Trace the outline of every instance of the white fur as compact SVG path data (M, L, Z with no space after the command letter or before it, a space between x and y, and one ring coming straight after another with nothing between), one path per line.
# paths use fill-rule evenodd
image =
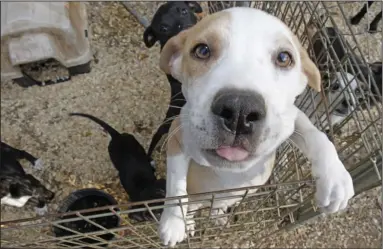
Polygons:
M37 159L34 163L34 168L38 170L42 170L44 166L43 163L43 161L41 159Z
M37 215L42 216L48 213L48 210L47 205L45 205L41 208L35 207L34 209Z
M328 109L330 114L327 118L325 107L321 93L313 93L308 88L297 98L296 103L305 114L310 117L311 122L315 124L319 124L324 129L329 129L329 119L332 125L340 124L351 112L355 110L357 104L355 96L355 91L358 85L357 80L355 76L349 73L345 73L344 77L340 72L336 72L335 76L330 81L329 88L330 88L326 95ZM342 114L336 110L341 107L341 101L346 99L349 105L347 113ZM335 84L339 84L339 89L335 90L330 90Z
M296 135L292 136L291 138L295 144L312 163L312 173L316 180L316 197L317 205L323 208L324 213L332 213L344 209L347 205L349 199L353 197L354 193L353 182L350 175L339 158L336 150L333 144L328 139L325 134L321 132L314 126L303 112L299 111L296 121L296 129L303 134L302 136Z
M1 205L8 205L18 207L23 207L28 201L32 196L23 196L19 198L12 198L10 194L9 194L1 198Z
M177 55L171 60L170 65L172 75L183 83L183 92L187 101L186 105L182 108L180 117L182 132L183 154L167 158L167 197L186 194L186 180L193 192L205 192L233 188L255 186L264 184L270 176L275 152L278 146L293 134L294 128L308 140L295 140L303 152L313 163L313 174L318 177L317 188L317 197L318 203L326 207L325 211L336 211L344 207L348 200L353 194L353 188L351 178L340 161L334 147L327 137L313 126L308 118L302 118L302 112L294 106L294 101L299 94L303 92L307 82L307 77L302 80L301 65L298 48L293 45L292 54L295 61L294 69L288 70L279 70L273 63L271 54L281 45L277 42L282 38L287 39L293 44L293 39L287 26L278 19L259 10L251 8L231 8L223 11L229 12L231 17L229 27L224 25L217 27L217 31L227 37L228 41L222 54L215 65L204 75L194 78L185 77L182 72L182 54ZM267 111L266 120L262 132L267 128L269 132L257 146L255 154L248 160L236 163L236 168L223 168L216 165L211 165L202 153L202 149L212 141L213 127L209 122L210 106L215 95L220 89L229 87L252 90L262 95L266 103ZM180 207L170 207L164 209L159 226L160 236L165 245L173 246L185 238L185 224ZM219 208L225 210L236 203L238 199L222 200L214 203L213 208ZM188 207L189 212L202 206L195 204ZM221 194L217 196L228 196L238 194L232 193ZM190 223L188 228L194 228L194 224ZM222 224L226 223L224 219L219 221ZM196 127L204 127L203 131ZM215 214L222 213L216 210Z
M185 237L185 226L184 217L186 217L187 211L187 205L183 205L181 210L181 206L169 207L164 209L160 221L161 227L159 231L160 236L165 245L168 245L170 242L170 246L174 246L177 242L181 242ZM184 154L180 154L175 156L167 156L167 172L166 193L166 197L171 197L178 196L187 195L187 174L189 166L190 158ZM166 204L177 204L179 200L172 200L164 202ZM184 202L188 202L188 198L185 198L180 201Z

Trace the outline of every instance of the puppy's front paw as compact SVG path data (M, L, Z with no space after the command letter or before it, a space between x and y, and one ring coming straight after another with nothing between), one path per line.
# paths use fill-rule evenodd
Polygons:
M48 210L46 205L45 204L42 208L36 207L34 209L37 215L42 216L43 216L48 213Z
M320 169L316 176L317 177L316 184L316 197L317 205L322 209L324 213L333 213L346 208L349 200L354 196L354 190L352 178L340 160L338 158L335 162L328 165L319 165L318 167Z
M183 217L182 212L180 207L169 207L165 208L161 216L159 227L159 235L165 246L169 244L172 248L178 242L182 242L185 238L185 223Z
M41 159L37 159L34 163L34 168L38 170L42 170L43 168L43 161Z
M196 224L194 220L189 220L188 219L186 227L187 229L188 235L189 233L192 238L195 234L195 226ZM190 218L192 219L194 217Z

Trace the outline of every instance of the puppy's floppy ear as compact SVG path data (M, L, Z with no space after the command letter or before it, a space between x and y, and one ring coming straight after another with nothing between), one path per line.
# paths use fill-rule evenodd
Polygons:
M316 91L319 92L321 91L321 76L319 70L315 64L310 58L306 50L307 49L304 49L299 40L294 34L293 36L294 43L295 43L299 50L299 54L301 59L302 72L306 75L308 81L308 85Z
M161 52L160 59L160 69L166 73L167 74L172 74L172 69L174 61L180 54L183 46L186 40L188 30L184 30L169 40L168 41L163 48Z
M202 13L203 11L202 7L195 1L185 1L185 2L194 13Z
M155 43L157 40L156 36L155 35L151 26L148 26L145 30L143 36L144 42L147 48L151 48Z

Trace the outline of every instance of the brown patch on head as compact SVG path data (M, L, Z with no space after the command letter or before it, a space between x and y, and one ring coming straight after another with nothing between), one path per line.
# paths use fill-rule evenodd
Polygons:
M301 59L302 70L303 74L307 77L308 81L308 85L316 91L319 92L321 91L321 78L319 70L315 64L310 58L306 50L307 49L304 49L299 40L294 34L292 34L293 40L295 44L299 50L299 54Z
M230 13L222 11L208 16L204 18L194 26L180 33L176 36L170 39L165 45L161 53L160 62L160 67L166 74L171 74L174 60L175 59L182 54L182 66L181 70L185 77L190 78L201 76L210 70L210 69L220 57L228 41L227 38L229 34L225 32L226 31L230 21ZM197 45L202 43L207 45L210 50L210 57L204 60L196 58L192 53L193 48Z

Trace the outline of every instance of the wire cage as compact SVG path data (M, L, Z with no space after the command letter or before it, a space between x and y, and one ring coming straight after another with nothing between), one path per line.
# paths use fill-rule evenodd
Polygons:
M280 2L274 1L264 2L226 2L211 2L204 6L211 13L239 4L260 9L276 16L285 22L298 37L321 71L323 92L317 93L307 89L297 100L297 104L320 130L326 132L335 145L341 159L353 177L356 194L379 185L381 181L382 149L382 127L381 82L381 63L379 78L373 63L381 60L381 34L369 34L365 25L353 26L348 21L363 5L352 2ZM261 247L263 242L272 234L301 223L319 214L313 201L314 183L311 177L310 163L298 150L287 142L278 149L276 163L272 176L266 185L248 188L224 190L199 195L198 201L189 201L189 204L208 203L212 204L221 199L235 198L238 202L225 213L211 208L197 209L194 218L184 217L186 225L195 222L194 236L188 236L178 247L218 248L223 247ZM114 248L156 248L163 247L157 233L158 218L154 213L164 207L164 199L104 207L62 214L52 214L43 217L1 222L1 247L28 248L102 248L106 246ZM114 216L119 220L118 226L112 228L104 226L97 219ZM136 222L129 219L131 214L145 212L154 221ZM68 225L69 222L84 222L93 228L91 232L83 232ZM332 115L339 112L338 108L342 105L348 107L347 112L342 114L341 119L334 119ZM339 41L344 52L340 58L336 51L335 40ZM22 238L25 233L33 234L33 240L27 241ZM54 236L57 229L67 232L65 236ZM367 12L366 23L370 22L372 14ZM377 2L375 8L381 10L382 4ZM151 13L140 13L150 19ZM327 27L331 27L337 31L331 33ZM314 49L320 45L320 53ZM181 202L181 197L173 198ZM338 85L334 91L334 82ZM257 188L255 193L250 190ZM224 195L229 192L236 194Z

